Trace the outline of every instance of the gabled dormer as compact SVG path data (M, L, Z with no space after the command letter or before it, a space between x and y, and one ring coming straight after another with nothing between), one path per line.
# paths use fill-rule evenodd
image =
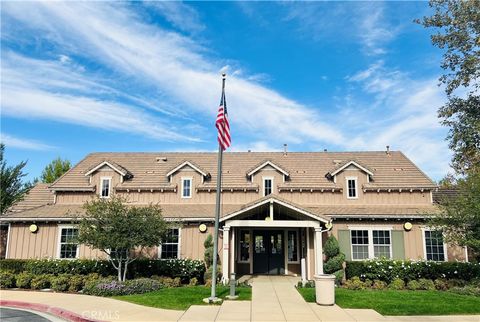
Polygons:
M210 173L196 164L187 160L182 162L170 170L166 175L168 180L170 184L178 184L180 188L180 196L183 200L187 199L191 199L193 196L194 186L199 184L194 184L194 180L199 180L199 176L202 184L207 180L209 180L211 177ZM178 178L174 179L174 176L180 172L181 174L179 181ZM196 176L192 175L192 171L196 173Z
M270 168L277 171L283 175L283 181L286 181L289 177L290 175L288 171L282 167L277 164L276 164L270 160L265 160L255 166L249 170L246 174L247 178L251 181L252 181L254 175L261 170Z
M98 184L98 192L100 198L108 198L111 196L113 184L114 182L118 183L118 182L122 183L127 180L134 176L126 169L120 165L110 160L104 160L86 171L85 176L89 178L89 184ZM115 172L117 175L115 178L109 173Z
M202 176L202 183L206 180L207 180L211 177L210 173L205 170L199 166L190 161L183 161L178 165L171 169L166 175L168 179L169 182L172 182L172 176L177 172L186 167L188 167L192 169L198 173Z
M346 161L338 162L337 166L326 174L326 177L332 180L336 183L336 176L340 173L346 170L359 170L363 172L364 172L367 177L367 182L371 182L369 181L373 179L373 171L358 161L356 160L350 160Z
M360 189L362 183L369 183L373 178L373 171L358 161L356 160L349 160L343 161L337 163L336 167L327 173L326 176L329 180L331 180L336 184L339 176L342 179L339 181L344 181L344 189L346 198L352 200L358 199L361 193Z

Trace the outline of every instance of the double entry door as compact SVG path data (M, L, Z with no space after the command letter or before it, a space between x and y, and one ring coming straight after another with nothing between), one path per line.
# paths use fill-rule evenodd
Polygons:
M254 246L253 253L253 270L254 274L264 274L277 275L285 273L285 263L284 240L284 231L280 230L253 230L253 237Z

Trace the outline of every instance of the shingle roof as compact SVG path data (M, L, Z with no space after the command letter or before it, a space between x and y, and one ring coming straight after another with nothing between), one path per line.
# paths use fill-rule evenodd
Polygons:
M17 212L42 206L53 203L54 199L54 195L50 191L48 188L49 184L42 183L38 183L24 196L23 200L22 200L12 206L7 212Z
M454 199L454 198L458 196L460 190L456 189L449 189L441 188L437 190L439 191L434 191L433 194L433 199L434 203L440 204L446 200Z
M402 153L398 151L392 151L388 154L379 151L377 152L290 152L286 154L279 152L238 152L224 153L223 160L223 174L222 178L224 186L248 186L249 184L245 175L249 170L263 161L268 160L289 170L290 180L284 185L333 188L337 186L324 176L341 162L355 160L372 170L374 176L369 186L383 188L387 187L434 188L435 184ZM89 187L88 178L84 174L92 167L107 159L129 170L133 177L121 183L121 187L157 186L168 185L167 173L177 165L186 160L190 161L211 174L211 179L204 184L216 183L217 167L217 153L173 153L159 152L157 153L92 153L87 156L61 178L50 186L55 189L74 187Z

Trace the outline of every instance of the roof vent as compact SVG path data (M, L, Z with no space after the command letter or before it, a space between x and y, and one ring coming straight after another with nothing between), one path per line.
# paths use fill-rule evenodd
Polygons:
M163 156L165 157L156 157L156 162L159 163L161 161L166 162L167 161L167 157Z
M287 144L283 144L284 148L284 156L288 155L287 154Z
M324 149L323 152L327 152L327 149Z
M388 144L386 147L386 154L389 155L390 155L390 147Z

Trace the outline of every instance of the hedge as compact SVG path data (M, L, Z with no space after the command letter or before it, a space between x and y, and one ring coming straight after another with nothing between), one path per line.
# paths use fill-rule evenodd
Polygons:
M108 260L89 260L85 259L69 260L50 259L40 260L26 260L6 259L0 261L0 269L3 271L10 271L17 274L23 272L31 273L35 275L46 274L60 275L61 274L74 274L87 275L91 273L96 273L103 276L117 275L117 272ZM205 266L204 262L199 260L183 259L153 260L145 259L138 259L130 264L128 268L128 278L149 277L153 275L166 276L174 278L179 277L184 283L188 283L191 278L195 277L198 281L203 281L203 277L205 270Z
M468 281L476 278L480 278L480 263L452 262L416 261L388 260L367 260L365 261L348 261L346 265L346 278L349 279L356 276L362 279L381 280L390 283L393 279L398 278L406 282L421 278L434 280L437 279L460 279Z

